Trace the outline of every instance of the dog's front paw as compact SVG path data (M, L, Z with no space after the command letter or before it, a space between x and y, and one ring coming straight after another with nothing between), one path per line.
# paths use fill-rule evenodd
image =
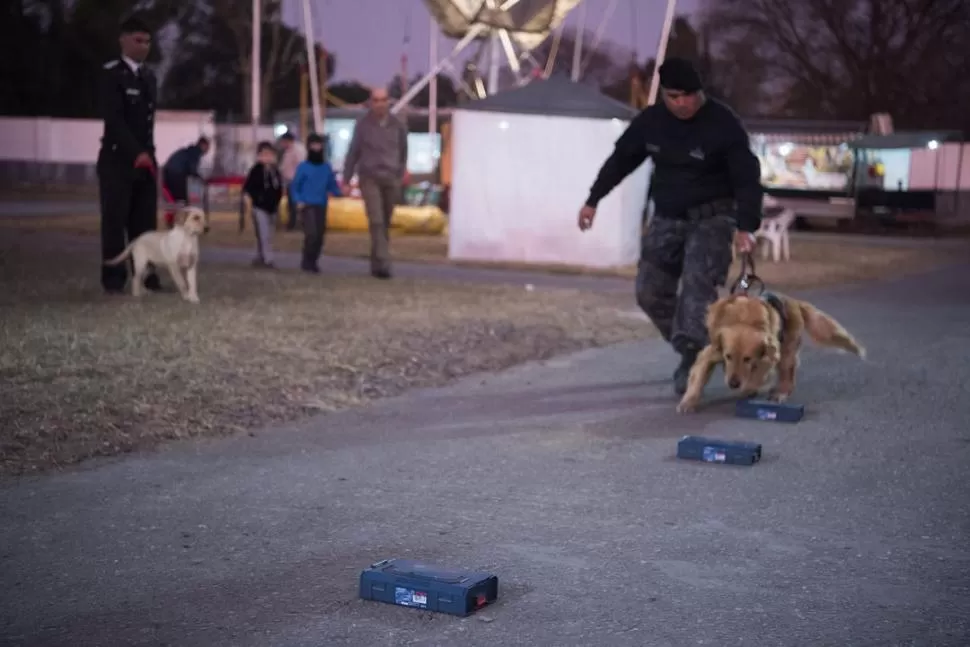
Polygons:
M769 399L774 402L779 403L784 403L789 397L789 393L776 390L772 390L769 395Z
M684 396L676 407L676 411L681 414L691 413L695 411L697 406L697 400L692 398L685 397Z
M199 299L198 295L190 294L189 295L185 295L183 298L187 301L191 303L196 304L200 303L200 299Z

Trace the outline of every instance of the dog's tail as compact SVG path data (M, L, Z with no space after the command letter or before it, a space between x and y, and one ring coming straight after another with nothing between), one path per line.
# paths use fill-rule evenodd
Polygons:
M866 351L841 324L829 315L810 304L805 302L799 302L798 306L806 325L806 330L810 338L817 343L823 346L840 349L854 354L864 359L866 355Z
M132 241L123 251L123 252L114 258L109 260L104 261L104 264L110 266L117 265L129 258L131 256L135 241Z

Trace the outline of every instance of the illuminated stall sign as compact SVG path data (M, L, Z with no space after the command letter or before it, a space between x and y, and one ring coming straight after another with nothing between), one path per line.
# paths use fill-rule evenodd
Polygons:
M760 161L763 185L768 189L799 190L815 192L847 192L852 181L855 156L848 143L857 134L821 135L791 134L754 134L751 138L752 149Z

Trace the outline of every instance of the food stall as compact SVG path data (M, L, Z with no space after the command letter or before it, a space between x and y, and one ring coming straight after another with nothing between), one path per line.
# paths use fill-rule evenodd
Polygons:
M962 177L966 174L964 159L968 145L961 142L961 133L954 131L909 131L883 135L868 135L853 142L851 146L860 170L856 184L856 198L859 217L874 219L884 224L907 222L930 223L951 215L959 215L959 202L963 192L970 184Z
M745 121L750 134L751 145L761 164L762 182L766 193L776 199L780 205L791 209L801 218L819 218L849 220L855 216L854 185L857 163L850 143L866 135L867 124L863 122L822 122L762 119Z

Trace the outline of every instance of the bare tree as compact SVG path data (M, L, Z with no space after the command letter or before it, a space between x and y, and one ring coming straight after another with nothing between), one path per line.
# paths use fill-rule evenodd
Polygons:
M261 113L266 114L270 107L271 91L277 78L300 65L305 58L304 41L297 32L286 27L282 20L282 0L262 0L263 15L262 22L264 51L260 73L261 93ZM247 80L251 77L253 67L252 50L253 21L251 0L209 0L213 17L224 25L232 35L237 57L236 68L238 73ZM242 102L245 114L252 114L250 85L242 82Z
M777 107L780 112L804 117L865 119L874 112L890 112L898 122L949 121L959 116L942 78L955 78L965 60L970 7L966 0L706 0L705 20L715 47L748 54L768 76L765 83L778 99Z
M758 116L768 112L770 107L766 89L770 76L759 38L752 33L742 30L728 31L720 25L702 22L699 29L698 63L702 73L708 93L724 101L740 114L747 117Z

